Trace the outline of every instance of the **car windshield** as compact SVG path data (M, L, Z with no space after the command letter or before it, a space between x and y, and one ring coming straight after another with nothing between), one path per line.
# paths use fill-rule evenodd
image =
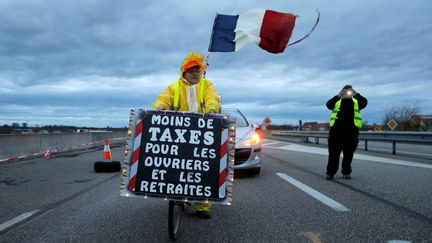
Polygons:
M232 116L236 117L237 121L236 120L237 127L246 127L248 126L248 122L241 112L240 112L237 110L225 110L223 108L221 113L225 115Z

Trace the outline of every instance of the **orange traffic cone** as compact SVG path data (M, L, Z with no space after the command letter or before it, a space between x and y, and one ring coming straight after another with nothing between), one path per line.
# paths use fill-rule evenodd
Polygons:
M94 168L95 172L117 172L121 170L121 165L120 161L112 161L112 157L109 145L109 141L110 140L106 139L104 140L104 144L103 157L102 155L103 161L98 161L94 163Z
M49 148L44 155L43 157L46 158L50 158L51 154L51 151L50 153Z
M107 139L104 140L104 144L103 157L102 155L103 161L108 162L112 162L112 157L109 145L109 140Z

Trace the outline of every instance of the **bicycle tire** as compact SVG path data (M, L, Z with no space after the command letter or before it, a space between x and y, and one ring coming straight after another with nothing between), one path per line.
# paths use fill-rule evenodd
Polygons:
M180 227L182 219L182 213L184 209L184 205L183 202L171 201L169 201L169 207L168 224L169 236L171 240L176 240L180 235Z

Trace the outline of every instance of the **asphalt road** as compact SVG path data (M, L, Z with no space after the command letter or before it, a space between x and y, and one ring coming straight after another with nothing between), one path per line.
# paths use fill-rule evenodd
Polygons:
M246 173L235 172L233 206L213 205L211 220L196 219L192 206L187 209L182 227L182 235L177 242L405 242L432 242L432 161L387 155L380 156L359 151L354 158L352 180L344 180L337 176L333 182L324 180L325 169L327 158L326 149L315 146L308 146L272 140L266 140L262 152L263 166L260 176L250 176ZM167 227L168 204L165 200L120 197L120 173L93 173L93 163L101 158L102 150L88 150L49 158L0 164L0 242L169 242ZM122 160L123 148L111 148L115 160Z

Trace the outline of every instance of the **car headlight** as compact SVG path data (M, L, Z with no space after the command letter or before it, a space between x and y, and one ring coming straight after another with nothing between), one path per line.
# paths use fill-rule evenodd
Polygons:
M258 134L254 134L253 136L252 134L252 137L240 143L240 146L245 147L249 147L249 146L258 144L260 142L260 138Z

